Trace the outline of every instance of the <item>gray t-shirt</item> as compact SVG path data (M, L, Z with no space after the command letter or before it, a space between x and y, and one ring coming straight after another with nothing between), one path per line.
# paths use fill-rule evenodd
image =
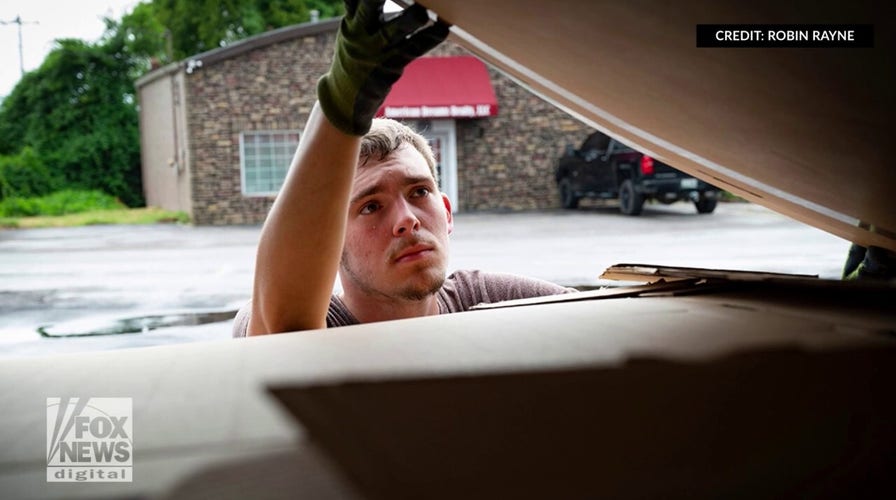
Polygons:
M478 304L499 302L509 300L562 294L576 291L575 289L567 288L545 281L508 274L486 272L475 270L460 270L450 274L436 296L440 314L454 313L468 310ZM360 323L337 296L332 295L326 319L328 328L352 325ZM233 337L246 337L251 311L251 301L240 309L236 316L233 326Z

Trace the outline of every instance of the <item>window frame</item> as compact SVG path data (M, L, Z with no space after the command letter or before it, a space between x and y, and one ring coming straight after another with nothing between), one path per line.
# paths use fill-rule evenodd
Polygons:
M239 134L240 187L242 196L247 197L270 197L278 194L286 175L298 144L301 139L302 130L296 129L283 129L281 130L243 130ZM270 137L275 136L287 136L291 134L296 134L296 141L294 146L288 143L287 146L293 146L289 150L288 157L285 161L285 167L283 173L283 179L280 180L280 187L273 191L248 191L247 179L248 175L246 150L247 142L247 136L256 137L266 135ZM274 165L266 167L263 167L257 164L263 159L269 159L273 163L277 163L278 158L275 152L263 157L254 152L254 159L257 163L252 167L256 169L266 168L271 175L278 167ZM270 144L278 146L282 145L282 142L275 143L271 140ZM252 144L258 144L254 140Z

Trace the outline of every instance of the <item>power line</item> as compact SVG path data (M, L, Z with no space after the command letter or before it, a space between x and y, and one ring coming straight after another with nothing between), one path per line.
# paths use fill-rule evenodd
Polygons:
M7 25L14 24L18 25L18 44L20 63L20 70L23 77L24 74L23 50L22 31L22 24L39 24L39 22L30 22L22 21L20 16L18 14L13 20L7 21L0 20L0 24Z

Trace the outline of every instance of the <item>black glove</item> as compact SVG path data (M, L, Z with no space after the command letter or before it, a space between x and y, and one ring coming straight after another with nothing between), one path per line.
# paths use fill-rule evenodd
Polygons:
M408 8L397 17L387 22L382 21L382 8L385 0L345 0L346 13L337 35L334 58L330 71L319 80L317 90L322 110L331 123L344 132L353 135L364 135L369 129L373 118L394 84L400 77L406 65L443 41L448 35L448 25L440 20L431 26L421 29L429 20L425 7L416 4Z

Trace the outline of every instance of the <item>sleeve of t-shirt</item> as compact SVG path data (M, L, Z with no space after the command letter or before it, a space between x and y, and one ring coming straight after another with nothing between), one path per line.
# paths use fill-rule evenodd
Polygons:
M246 337L247 333L250 316L252 308L252 303L251 300L240 308L235 317L232 327L232 338Z
M331 296L330 303L327 313L326 322L328 328L358 324L358 321L341 301L335 296ZM247 332L252 310L252 301L250 300L239 309L234 319L232 327L232 338L248 337Z
M459 270L449 276L440 292L448 312L460 312L465 311L478 304L499 302L510 300L546 296L574 292L578 290L561 286L547 281L510 274L485 272L477 270ZM332 299L326 322L329 327L357 324L357 320L339 302ZM252 308L250 301L238 311L233 324L232 335L235 338L246 336Z
M443 289L445 296L445 302L450 312L456 312L465 311L478 304L499 302L510 300L555 295L578 291L542 280L510 274L485 272L477 270L463 270L455 272L449 276Z

